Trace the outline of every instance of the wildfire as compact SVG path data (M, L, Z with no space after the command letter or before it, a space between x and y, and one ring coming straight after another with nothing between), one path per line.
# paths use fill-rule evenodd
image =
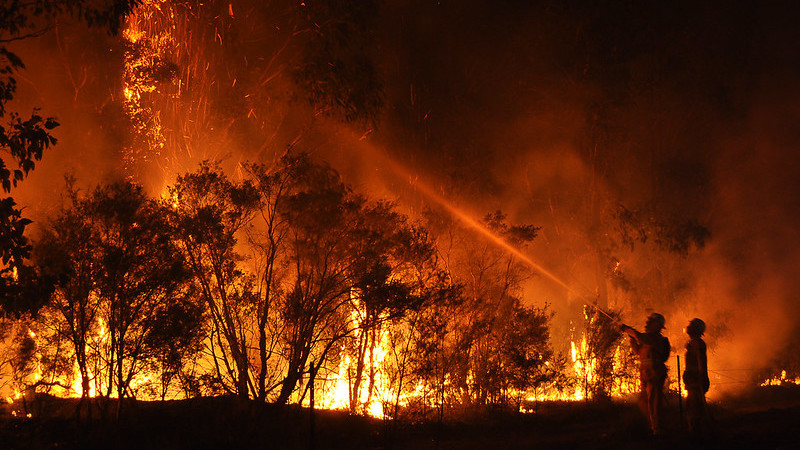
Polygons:
M133 44L141 39L146 36L146 32L132 28L128 28L123 31L122 35L124 39L128 41L129 43Z
M349 355L342 359L336 374L326 381L326 385L332 385L330 389L321 388L321 395L323 399L320 406L324 409L346 410L351 409L351 403L353 402L369 415L377 418L384 417L384 410L381 398L387 398L391 393L390 388L384 377L383 372L379 369L382 365L385 351L378 351L375 355L378 364L368 368L367 370L378 368L378 373L373 387L374 391L370 392L370 388L365 382L360 385L357 395L352 395L353 384L352 373L354 369L354 362Z
M123 90L124 106L132 125L132 131L134 136L133 145L127 150L125 162L129 173L135 173L135 163L139 160L146 160L160 153L164 146L165 141L160 113L155 110L148 96L156 92L161 83L170 79L171 66L163 60L173 45L172 37L165 33L154 35L146 31L145 27L151 17L159 12L165 0L149 0L144 2L128 20L128 27L121 33L126 44L123 78Z
M333 409L357 411L361 411L371 416L380 418L385 416L384 402L394 397L394 391L386 371L386 367L389 363L387 357L390 350L389 333L385 330L380 330L373 345L369 345L367 351L361 356L350 354L344 345L340 350L340 362L336 372L323 381L320 391L320 406L325 409ZM353 337L355 342L362 342L369 337L360 325L363 317L359 302L353 297L354 309L351 314L350 319L356 330ZM361 367L361 375L355 373ZM357 383L356 376L362 377Z
M243 93L237 82L237 75L227 70L228 79L218 79L215 69L221 62L216 58L224 58L220 50L227 41L228 29L233 21L233 4L224 3L227 14L215 14L215 3L195 0L144 0L126 20L126 28L122 34L125 45L125 57L121 97L125 111L131 122L131 143L125 150L125 171L138 181L148 183L162 183L165 179L170 180L178 173L190 169L203 160L221 160L230 154L232 144L227 136L237 118L221 117L223 108L214 108L221 90L230 90L226 96L237 95L248 105L247 122L255 122L261 130L267 126L256 105L253 93Z
M124 70L120 96L132 126L133 142L127 150L125 162L130 173L135 174L134 165L155 160L166 151L188 150L187 141L201 142L209 133L206 115L210 104L204 89L219 82L205 78L209 63L189 56L191 39L187 24L175 20L175 3L164 0L145 0L129 18L122 35L125 45ZM393 368L391 330L379 326L369 332L364 324L362 305L352 299L353 308L349 321L353 331L347 338L355 349L342 344L337 355L326 355L335 367L321 371L314 393L320 407L327 409L343 409L379 417L387 417L386 405L393 401L403 407L413 399L421 399L429 406L444 406L445 393L431 402L429 394L436 389L420 380L409 389L394 381L391 372ZM157 371L149 367L130 377L127 393L115 394L109 366L123 363L105 355L113 344L106 322L101 318L93 318L87 344L92 354L92 364L80 366L74 354L65 366L71 374L60 379L48 380L49 393L64 397L131 395L144 400L155 400L160 398L147 388L162 382ZM565 371L571 382L567 388L547 386L532 388L532 392L509 390L512 397L536 401L579 401L591 399L601 378L600 370L609 363L593 355L587 333L570 341L569 366ZM426 185L416 183L425 195L448 210L471 228L565 289L572 290L568 284L536 263ZM610 377L609 396L620 398L636 391L638 385L623 373L613 372ZM23 385L35 386L46 375L38 362L36 369L4 398L9 404L25 396ZM625 344L614 347L610 364L615 371L630 370L625 356L630 353ZM760 385L800 384L800 377L790 378L784 369L779 377L766 380ZM185 112L192 114L180 125L196 129L169 130L169 120ZM29 329L25 334L32 340L47 340L46 332ZM454 387L449 374L442 374L440 391ZM183 145L168 145L169 133L186 139ZM162 197L175 208L179 206L177 195L165 193ZM394 164L389 164L393 171L403 175L406 170ZM256 110L248 106L247 118L257 118ZM215 41L222 43L224 34L215 29ZM466 373L466 385L473 385L473 373ZM228 17L233 18L233 4L227 3ZM171 108L164 108L159 102L174 102ZM617 261L612 271L619 272L621 263ZM238 86L234 76L230 88ZM544 365L549 368L553 361L545 361ZM176 397L193 395L181 392ZM172 160L170 170L178 165ZM521 404L520 411L530 411ZM48 359L40 354L38 360ZM264 79L262 86L272 78Z
M588 397L588 386L594 382L594 376L596 368L596 360L588 356L589 354L587 339L584 334L578 346L573 340L571 343L571 355L573 363L573 368L580 384L575 389L572 400L582 400Z
M569 376L574 382L571 389L563 390L552 387L536 390L533 394L526 397L527 402L548 401L579 401L588 400L593 397L593 388L599 380L598 373L601 364L596 357L591 356L587 335L583 332L579 338L570 341L570 356L571 366L567 368ZM638 380L627 371L632 370L629 359L630 351L626 344L622 343L615 346L611 363L613 367L611 384L608 394L613 398L625 398L638 391ZM533 412L533 410L522 404L519 412Z
M789 377L786 370L782 370L780 376L778 376L764 380L760 385L763 386L777 386L787 384L791 384L800 385L800 376L796 377Z

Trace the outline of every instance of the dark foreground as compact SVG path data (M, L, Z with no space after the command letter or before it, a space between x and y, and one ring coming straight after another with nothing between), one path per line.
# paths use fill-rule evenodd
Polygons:
M127 409L120 421L94 419L91 425L78 426L67 412L74 411L74 402L55 399L42 400L28 407L32 411L39 408L39 415L24 419L5 416L0 420L0 449L71 449L100 448L133 449L251 449L534 449L670 449L699 448L800 449L800 386L763 388L712 405L713 429L701 441L680 428L676 398L672 403L667 422L668 434L653 438L635 405L623 402L602 404L584 403L551 403L538 405L538 413L524 415L492 411L471 414L442 424L396 424L332 411L317 411L312 440L309 411L291 407L282 408L241 402L228 398L211 398L161 403L143 403L125 405Z

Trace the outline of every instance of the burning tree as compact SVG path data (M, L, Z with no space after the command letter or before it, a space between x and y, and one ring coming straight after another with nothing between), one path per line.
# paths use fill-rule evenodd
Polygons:
M70 204L50 223L37 247L37 258L44 276L52 280L55 287L48 308L53 331L52 338L69 342L80 379L79 392L83 401L91 393L105 397L115 396L119 399L135 396L135 379L158 354L157 348L167 344L154 338L159 330L167 325L157 320L164 310L178 309L185 313L180 295L185 288L186 273L180 253L172 241L172 230L164 219L166 211L155 201L147 198L140 188L124 181L97 188L86 197L80 197L76 191L70 190Z
M0 351L0 391L7 393L15 393L11 397L12 401L17 394L21 395L27 389L27 384L33 381L30 377L35 371L36 334L32 331L30 317L25 317L17 320L6 318L0 320L0 343L2 347Z
M536 308L514 305L511 320L505 323L502 331L498 333L499 341L496 346L501 350L496 366L498 367L499 379L495 384L500 400L509 403L514 402L518 411L522 400L527 393L555 380L558 375L553 353L549 340L549 320L553 314L547 312L547 307Z
M55 386L82 396L166 398L176 378L185 396L226 391L247 400L303 403L318 379L324 406L348 407L352 413L382 413L397 418L403 406L436 407L440 420L448 406L510 404L518 408L529 393L562 381L563 364L550 347L548 304L538 307L523 305L521 284L532 273L524 262L450 221L431 215L428 222L438 241L384 201L372 201L352 190L331 167L304 154L287 154L273 166L249 164L245 181L231 181L218 166L204 162L196 172L183 175L160 202L147 198L141 189L129 183L113 183L83 196L70 188L69 203L48 227L36 251L41 273L55 288L38 324L42 386ZM485 231L519 249L536 238L537 227L510 225L500 211L484 217ZM586 359L601 365L611 358L614 338L600 316L589 319ZM611 372L592 376L594 397L609 391Z
M546 365L554 357L550 345L547 307L525 307L521 299L521 284L530 274L529 268L513 256L487 241L443 218L431 213L429 223L438 237L438 249L451 278L462 287L462 300L446 307L453 310L446 313L434 312L421 326L429 329L420 338L420 375L438 375L432 385L440 387L439 402L441 409L445 403L445 390L449 391L454 402L484 404L505 403L518 400L514 394L534 388L550 379L554 374ZM522 248L536 237L537 228L531 225L511 225L506 222L506 216L498 211L484 217L485 230L515 248Z
M415 267L429 266L434 253L424 232L413 226L388 203L370 201L352 191L328 165L314 161L306 154L284 156L274 167L256 164L247 166L249 179L238 184L228 179L220 169L204 163L198 172L180 177L166 202L169 206L177 230L176 237L196 281L210 321L209 354L215 376L225 389L242 397L286 403L292 399L302 401L314 376L337 374L343 344L354 344L352 377L347 377L353 392L360 392L362 384L368 385L367 400L355 393L351 400L352 407L368 401L374 389L376 363L365 366L365 359L373 355L383 333L382 324L400 317L419 306L430 294Z
M173 380L178 379L183 396L189 398L200 394L196 384L196 363L202 354L204 338L207 334L207 323L203 308L194 301L198 291L196 285L187 284L184 289L176 294L175 301L160 303L147 318L146 334L143 338L146 368L146 372L159 375L157 379L142 387L150 392L148 397L164 400L172 391Z
M619 312L612 311L607 313L602 313L596 308L586 306L584 310L585 340L586 344L584 352L580 356L583 360L582 380L578 380L583 386L585 399L591 398L599 400L606 400L610 398L614 388L615 380L629 372L631 367L622 362L617 358L620 349L622 334L619 328L620 318Z
M26 2L6 2L0 9L0 121L0 185L6 195L0 199L0 309L4 328L12 315L27 311L36 311L45 301L50 289L34 268L24 263L31 255L32 247L24 231L31 221L23 216L13 197L9 195L19 182L23 181L41 159L57 142L52 132L60 123L53 117L43 117L37 108L29 115L15 110L10 106L17 94L17 77L25 68L23 61L11 48L16 41L37 38L52 30L59 18L74 17L91 26L100 27L114 34L118 31L121 21L137 4L139 0L111 0L99 2L87 0L57 1L38 0ZM7 361L14 361L14 372L19 374L22 366L18 358L32 356L29 347L11 345L19 351L17 356ZM11 328L18 328L22 323L18 322ZM29 329L27 324L21 329Z
M432 244L423 230L408 223L407 218L395 212L390 204L378 202L364 208L362 227L357 233L359 257L352 269L354 283L351 291L350 314L355 330L345 341L345 356L351 364L340 364L338 377L345 377L341 370L346 368L350 412L367 413L366 408L373 404L375 399L384 404L395 403L395 410L402 390L402 377L396 385L389 385L390 359L387 354L389 328L406 326L406 317L428 307L433 300L441 298L443 288L437 275ZM381 408L380 412L387 416L386 408Z
M90 373L91 358L89 344L91 337L96 334L99 299L94 290L94 283L98 269L90 244L93 242L92 231L75 210L65 210L53 223L50 229L45 231L37 247L37 252L42 254L37 259L44 275L53 280L55 287L49 306L53 314L43 313L44 317L52 317L52 326L53 334L56 338L49 346L60 346L62 341L68 343L76 365L80 384L81 404L89 395L93 378ZM46 369L54 379L70 373L59 373L66 368L59 365L54 365ZM91 418L91 407L89 413Z
M282 254L277 255L284 263L284 290L277 303L277 312L281 326L285 328L281 341L281 354L287 366L276 402L286 402L312 362L315 368L325 367L344 342L355 339L354 367L351 380L351 408L355 409L361 392L360 385L366 377L371 393L375 373L364 374L364 357L372 355L381 335L381 324L401 316L421 303L425 295L419 280L403 276L412 265L433 256L424 234L407 223L407 218L395 212L391 204L370 201L352 191L340 179L338 174L327 165L311 162L306 155L285 157L273 175L283 179L282 170L292 177L281 199L277 198L272 218L278 218L285 231L282 235ZM317 373L308 373L313 380Z
M430 400L428 395L433 389L439 406L444 394L444 381L438 384L439 374L446 375L442 359L425 360L424 356L443 356L442 348L436 346L442 343L447 331L447 317L456 310L463 300L460 286L454 285L446 273L438 264L438 259L431 259L429 268L424 265L417 267L417 279L427 287L427 301L421 304L419 308L410 311L403 316L389 322L390 327L386 332L388 336L389 358L383 361L383 369L394 389L391 412L383 411L384 415L390 415L397 421L400 417L401 405L413 411L412 402L422 406L424 414Z
M433 405L436 409L438 420L443 419L447 404L457 402L461 399L453 400L456 392L452 386L453 373L458 369L457 364L463 363L461 358L462 352L454 338L457 325L456 316L462 313L464 306L464 298L460 286L455 285L450 293L423 310L411 328L407 346L411 348L410 364L412 374L417 386L415 399L422 411L423 418L426 417L428 406Z
M372 35L378 6L375 0L344 0L321 2L297 2L289 0L250 2L218 0L144 0L127 21L124 33L123 106L131 126L131 141L126 147L123 161L127 171L139 179L161 183L174 173L189 170L199 161L224 159L234 148L251 158L260 158L274 149L294 145L325 116L361 126L370 126L377 122L382 106L382 84L373 60Z
M252 306L254 298L251 280L238 266L241 256L236 252L237 235L253 216L258 200L257 193L250 183L237 184L229 180L218 167L204 163L197 172L179 177L168 200L171 208L170 214L176 231L175 236L176 242L187 262L187 266L199 288L200 297L210 318L211 330L208 343L211 352L217 379L227 391L235 393L241 398L247 399L252 389L248 351Z

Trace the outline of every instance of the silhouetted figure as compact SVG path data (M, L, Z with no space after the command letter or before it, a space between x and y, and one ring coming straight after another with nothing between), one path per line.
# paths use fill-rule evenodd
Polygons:
M641 387L639 402L640 406L648 417L653 434L661 434L659 417L665 400L664 393L664 386L667 375L667 368L665 364L669 356L671 347L667 338L661 334L665 324L665 319L661 314L653 313L647 318L644 334L627 325L622 325L621 330L630 336L630 345L639 358L640 377Z
M701 433L707 420L707 408L705 394L709 389L710 383L708 375L706 345L702 337L706 327L705 323L699 318L695 318L690 321L685 330L691 340L686 344L685 369L683 373L683 382L688 393L686 401L688 426L693 433Z

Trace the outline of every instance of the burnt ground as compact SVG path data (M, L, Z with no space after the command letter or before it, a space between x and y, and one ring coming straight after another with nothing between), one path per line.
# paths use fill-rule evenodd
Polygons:
M271 405L242 403L230 398L209 398L180 401L126 404L121 420L103 420L96 409L92 423L78 426L73 417L75 401L47 398L26 405L34 417L16 418L5 414L0 420L0 449L83 449L88 448L151 449L265 449L592 449L674 449L697 448L800 449L800 386L758 388L743 395L712 403L713 429L700 440L681 429L676 399L672 399L666 415L667 435L650 437L645 422L637 407L630 402L596 403L540 403L533 414L517 414L498 411L475 412L443 423L396 424L332 411L316 411L315 431L311 440L309 411L294 407L277 408ZM113 412L116 405L97 405Z

